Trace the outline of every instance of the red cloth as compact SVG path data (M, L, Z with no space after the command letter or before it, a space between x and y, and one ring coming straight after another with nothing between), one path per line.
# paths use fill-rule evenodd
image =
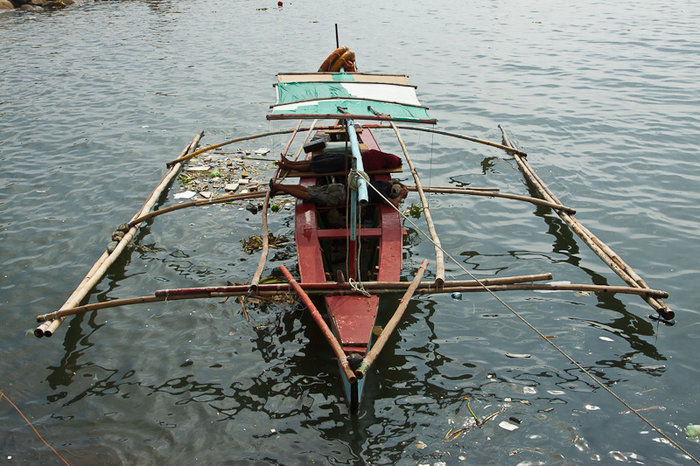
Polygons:
M361 153L363 165L365 171L370 171L388 169L392 169L400 167L402 163L401 159L395 155L372 149Z

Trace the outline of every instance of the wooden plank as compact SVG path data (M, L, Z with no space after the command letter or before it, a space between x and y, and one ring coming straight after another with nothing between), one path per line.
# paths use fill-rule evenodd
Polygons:
M410 84L408 76L404 75L388 74L351 73L345 73L353 75L354 81L345 81L348 82L357 82L383 84L392 84L416 87ZM344 82L338 81L337 77L338 73L321 72L315 73L279 73L277 76L279 83L292 82Z

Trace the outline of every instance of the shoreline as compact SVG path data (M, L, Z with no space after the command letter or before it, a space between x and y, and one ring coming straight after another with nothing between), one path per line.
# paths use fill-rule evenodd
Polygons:
M0 13L7 11L28 10L53 10L62 9L69 6L85 3L91 0L0 0Z

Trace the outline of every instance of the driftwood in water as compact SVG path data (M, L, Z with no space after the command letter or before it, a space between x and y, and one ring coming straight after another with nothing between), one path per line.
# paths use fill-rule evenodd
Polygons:
M633 288L638 289L650 289L645 281L608 246L595 236L577 220L574 216L563 211L556 211L560 217L594 252L604 262L621 278ZM531 184L537 189L544 199L554 203L561 204L557 198L534 171L525 158L514 151L513 155L521 170ZM665 320L670 321L676 314L660 299L647 294L642 294L643 299ZM504 141L511 151L515 149L502 125L498 125L502 132Z
M430 235L435 248L436 260L436 268L435 281L437 286L441 286L445 280L444 257L440 241L435 229L430 212L427 200L424 194L420 180L411 159L408 154L407 149L395 124L390 122L399 142L416 184L416 189L420 197L426 222L427 223Z

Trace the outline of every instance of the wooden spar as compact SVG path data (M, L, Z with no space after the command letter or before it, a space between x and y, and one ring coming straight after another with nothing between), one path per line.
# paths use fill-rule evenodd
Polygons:
M395 124L390 122L399 142L416 184L416 188L423 206L423 210L430 235L435 247L436 261L436 274L435 282L437 286L442 286L445 280L444 258L439 238L436 233L426 198L419 178L402 138Z
M362 362L355 371L357 378L362 379L371 365L382 350L391 334L399 323L406 309L411 298L415 292L423 276L428 264L428 260L424 258L413 280L407 289L392 317L386 325L370 350L365 356Z
M262 245L261 256L259 260L257 268L251 281L250 287L253 289L258 286L259 281L262 275L269 252L269 239L268 216L268 210L271 197L271 193L269 190L266 194L263 204L262 219L262 231L261 235L262 239ZM303 121L301 119L282 152L285 157ZM273 180L277 180L280 173L280 167L278 166L273 176ZM314 120L307 134L306 141L317 121L318 120ZM301 147L303 148L303 143Z
M217 298L237 296L273 296L290 292L291 288L285 284L260 284L257 293L251 293L248 285L221 287L213 287L161 290L156 291L154 296L122 299L84 305L72 308L64 308L55 312L37 316L37 321L42 322L67 316L126 305L173 300ZM422 282L417 286L416 294L450 293L456 292L467 293L475 292L532 290L537 291L586 291L598 293L609 293L632 294L662 298L667 297L668 293L664 291L634 287L579 284L536 284L528 281L510 281L506 279L484 279L480 285L477 281L447 282L440 288L435 288L434 282ZM357 295L363 293L345 284L338 284L330 283L317 283L299 284L308 295ZM398 293L410 285L406 282L365 282L362 286L373 294L385 294Z
M446 281L444 286L455 287L469 287L511 284L549 280L553 277L551 273L528 275L476 280ZM219 292L235 292L248 290L248 285L234 285L230 286L204 287L156 290L155 295L167 298L185 294L193 294ZM325 291L352 290L357 288L347 282L328 282L308 283L299 284L306 292L317 291ZM406 289L411 283L403 282L370 281L363 283L363 288L368 290L381 289ZM285 292L291 290L288 284L281 283L277 284L262 284L258 286L259 291L266 291ZM434 282L421 282L418 287L435 291Z
M288 282L306 306L311 314L314 320L333 350L349 383L356 383L356 377L350 367L346 356L340 344L335 336L322 317L309 297L299 285L284 265L280 265L280 269Z
M111 265L116 260L137 231L139 225L133 225L120 241L112 253L103 253L76 289L60 308L74 308L100 280ZM164 175L159 183L147 199L141 208L132 219L137 218L150 210L160 197L163 191L169 184L182 166L178 163L172 166ZM40 337L44 336L50 337L63 322L66 317L62 317L44 323L37 327L34 332L35 336ZM181 154L185 154L194 149L203 135L199 132Z
M607 265L621 278L632 287L638 289L649 289L647 283L608 246L596 237L588 230L571 214L561 211L555 211L593 251ZM555 196L534 171L525 158L516 153L512 154L524 175L546 200L561 204ZM664 319L669 321L673 319L675 314L664 302L657 298L642 294L642 298ZM502 132L504 141L509 148L514 148L503 125L498 125Z
M463 194L488 197L494 197L510 199L523 201L551 208L555 210L561 210L571 214L575 214L575 209L542 199L505 193L469 188L434 187L423 187L423 192L435 193ZM417 191L417 188L413 186L407 186L408 191Z
M268 191L259 191L255 192L251 192L238 194L223 195L215 198L198 200L175 205L154 211L149 212L134 219L129 222L129 226L133 226L142 222L163 214L191 207L210 205L248 199L264 197Z
M277 131L269 132L248 136L239 137L216 144L208 146L188 154L182 155L176 159L173 160L166 163L168 167L172 165L186 161L202 153L228 145L233 143L257 139L259 138L292 133L298 130L296 129L286 129ZM335 126L323 126L316 129L330 129L335 128ZM301 128L297 131L310 131L313 128Z
M647 296L660 297L668 297L668 293L664 291L650 289L621 286L594 285L584 284L566 284L546 283L542 284L528 283L519 283L515 284L508 284L488 286L488 289L480 286L456 287L446 287L438 292L450 293L453 292L469 292L508 291L528 290L541 291L587 291L597 293L613 293L638 295L643 297ZM420 288L415 292L421 294L433 293L439 291ZM372 293L382 293L378 290L372 290Z
M472 137L435 129L403 125L397 125L398 128L410 130L426 132L438 134L461 139L502 149L509 152L514 152L524 157L528 155L525 152L509 146ZM364 125L368 128L391 128L391 126L376 124L378 125Z

